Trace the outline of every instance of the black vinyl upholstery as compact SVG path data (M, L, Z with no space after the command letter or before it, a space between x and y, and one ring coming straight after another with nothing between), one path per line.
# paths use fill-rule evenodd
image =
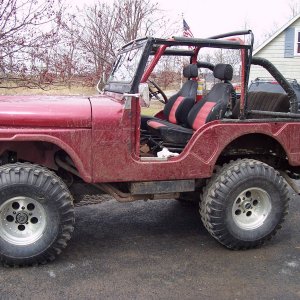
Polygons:
M150 125L149 128L150 131L153 135L162 137L163 141L167 143L176 144L186 144L187 140L189 140L193 134L193 129L170 123L170 122L162 120L152 120L147 124Z
M196 130L206 123L214 120L223 118L225 114L234 90L232 84L228 81L232 79L233 73L233 68L229 65L223 64L215 65L214 75L221 80L226 82L221 82L214 85L209 93L201 100L194 105L188 114L187 119L187 124L184 126L175 125L165 121L156 120L155 122L148 122L148 126L150 127L150 131L156 135L161 136L164 142L176 144L186 144L193 134L194 130Z
M183 75L184 77L189 79L192 78L198 77L198 68L196 64L192 64L185 66L183 69Z
M231 65L227 64L217 64L214 69L213 73L215 78L222 80L226 82L227 81L231 81L233 77L233 69Z
M141 130L148 130L148 124L147 126L148 121L153 120L160 121L161 119L151 116L145 115L141 115L141 124L140 126Z
M164 115L169 122L175 124L185 124L187 121L187 116L189 112L193 106L195 102L195 98L193 97L186 97L179 95L177 97L173 96L169 99L168 103L165 106L163 111Z
M211 90L203 99L203 100L194 105L190 112L188 116L188 122L189 126L195 130L206 123L214 120L223 118L226 112L228 104L229 103L233 88L230 83L216 83Z
M198 76L198 70L197 65L191 64L184 67L183 72L184 77L189 79L183 84L181 88L177 93L170 97L168 101L165 105L163 112L165 119L171 123L175 124L179 124L183 125L187 123L187 116L189 112L195 103L196 99L198 83L194 80L190 80L190 78L194 78ZM148 121L159 119L152 117L145 116L141 115L141 129L148 129L147 124Z
M165 106L163 111L166 118L170 123L185 124L186 122L188 113L193 106L195 102L197 93L197 89L198 85L196 80L187 80L182 86L180 90L177 93L170 97L166 105ZM192 64L184 67L183 72L183 76L188 79L193 78L198 76L198 70L197 65ZM176 120L171 120L169 119L172 109L180 97L184 97L185 98L178 107L176 114Z
M259 110L263 111L282 112L289 112L289 106L290 108L289 100L287 94L283 93L258 92L249 92L247 101L248 105L248 110ZM238 118L239 116L240 102L239 99L233 109L232 114L234 118ZM248 117L253 118L251 119L271 118L271 116L257 115L253 114Z

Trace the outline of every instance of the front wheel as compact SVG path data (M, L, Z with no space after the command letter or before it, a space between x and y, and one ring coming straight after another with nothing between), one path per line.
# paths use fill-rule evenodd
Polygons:
M71 195L63 181L53 173L45 168L39 166L26 163L18 163L1 166L0 169L0 260L4 265L13 266L17 265L22 266L43 263L53 260L62 250L71 236L73 230L74 218L73 200Z
M242 159L230 163L219 170L210 181L205 189L200 210L202 220L204 225L213 237L228 248L233 249L247 249L259 246L272 237L280 229L288 210L289 193L285 181L275 169L268 165L259 161L248 159Z

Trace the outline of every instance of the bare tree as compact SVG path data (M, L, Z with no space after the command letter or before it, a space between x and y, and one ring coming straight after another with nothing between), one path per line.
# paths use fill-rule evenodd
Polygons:
M161 29L164 22L157 5L152 3L151 0L116 0L112 5L99 1L91 6L86 6L83 14L76 18L77 28L84 28L79 37L79 46L84 55L86 60L93 71L94 80L101 78L103 85L110 71L113 62L117 54L119 48L124 44L134 39L148 35L152 35L157 29Z
M90 6L85 6L83 11L72 14L67 12L65 8L60 4L60 0L0 0L0 87L11 87L7 80L13 80L14 86L40 87L44 88L48 85L69 85L80 82L93 86L100 77L103 85L109 73L114 60L120 47L131 40L148 35L153 35L158 32L166 34L168 29L169 33L177 27L166 26L166 21L156 3L150 2L153 0L115 0L112 4L99 0Z
M2 83L1 87L8 87L2 81L8 79L15 78L19 85L31 86L40 84L41 74L35 76L35 80L25 80L27 72L32 75L37 75L37 62L41 57L53 43L61 23L61 7L57 0L49 0L45 2L33 0L1 0L0 5L0 78Z
M210 62L214 64L224 63L225 64L230 64L236 72L238 72L241 61L241 54L239 50L227 49L217 49L205 55L208 62Z
M162 18L158 13L159 11L157 3L153 3L149 0L118 0L120 1L115 1L114 5L120 18L121 27L118 33L123 43L130 41L142 36L152 35L156 28L156 23L159 23Z
M160 60L156 66L153 72L152 72L150 80L154 81L158 84L164 89L171 88L179 88L180 83L181 79L182 65L182 58L177 56L165 56L160 59Z
M118 11L116 7L112 7L105 3L98 2L92 6L86 8L84 17L83 15L84 25L84 30L81 35L80 39L81 47L85 52L87 60L93 67L93 73L96 78L104 78L109 72L113 61L116 55L119 46L118 35L121 25L120 16L118 15Z

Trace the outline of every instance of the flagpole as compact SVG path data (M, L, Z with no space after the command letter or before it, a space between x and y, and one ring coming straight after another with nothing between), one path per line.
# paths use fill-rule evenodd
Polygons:
M181 71L180 75L181 73L180 79L181 77L180 85L180 89L182 88L183 84L183 72L182 72L184 65L184 60L183 62L184 57L181 57L181 68L180 73ZM184 15L182 11L182 25L184 20ZM182 28L183 32L182 30L182 36L184 36L184 28Z
M182 33L183 37L193 38L194 37L189 26L184 18L184 14L182 13L183 32ZM182 69L183 67L183 61L184 61L182 57ZM194 47L190 46L188 47L194 49ZM181 87L182 85L182 76L181 78Z

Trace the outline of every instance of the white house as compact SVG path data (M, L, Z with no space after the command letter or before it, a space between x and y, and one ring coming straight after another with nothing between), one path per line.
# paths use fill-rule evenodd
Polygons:
M300 13L279 30L256 49L254 50L253 55L255 57L262 57L267 59L273 63L278 69L286 78L295 79L300 83ZM270 77L267 72L264 71L263 68L256 66L251 66L250 81L258 77Z

